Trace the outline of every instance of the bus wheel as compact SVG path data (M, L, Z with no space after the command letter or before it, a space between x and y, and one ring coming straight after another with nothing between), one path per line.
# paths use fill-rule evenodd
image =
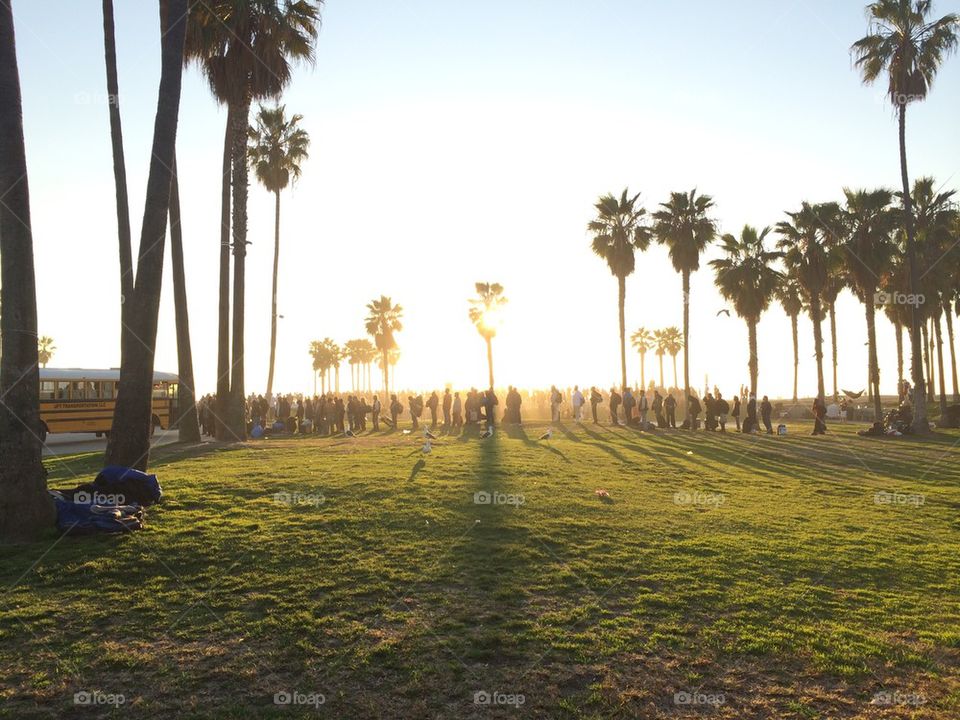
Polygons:
M103 437L103 433L101 432L96 432L95 435L96 438L101 438Z
M156 414L152 415L151 428L151 435L155 434L157 429L160 428L162 431L162 426L160 420Z

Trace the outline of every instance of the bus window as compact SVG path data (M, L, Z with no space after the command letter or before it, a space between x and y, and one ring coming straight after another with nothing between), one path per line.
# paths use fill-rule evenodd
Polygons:
M176 399L178 396L178 383L171 383L168 387L168 396L172 399Z
M84 394L84 398L88 400L94 400L98 399L97 383L91 381L87 381L82 383Z
M115 382L111 381L101 381L101 392L100 397L104 399L113 399L115 395Z
M166 397L165 383L158 383L153 386L153 397L156 398L165 399Z
M69 399L69 389L70 383L66 381L57 381L56 399L61 400L65 400Z
M40 390L40 398L42 399L51 400L56 398L56 381L49 380L41 381Z

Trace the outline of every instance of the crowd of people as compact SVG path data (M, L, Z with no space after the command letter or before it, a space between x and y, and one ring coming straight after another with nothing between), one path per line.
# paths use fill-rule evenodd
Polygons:
M594 386L582 390L578 385L562 390L553 385L548 391L521 391L511 385L507 390L499 423L519 426L525 416L557 423L567 420L634 427L641 430L672 429L774 434L783 431L781 424L774 428L774 414L778 419L784 415L782 405L775 408L766 394L759 400L744 385L728 400L717 387L700 394L693 390L686 398L684 419L678 425L678 413L684 410L683 390L658 388L652 385L644 391L637 387L611 388L605 392ZM390 394L382 403L379 395L326 393L312 396L294 395L251 395L247 401L247 429L251 437L280 433L318 434L324 436L397 428L408 418L412 431L421 428L457 432L471 426L489 427L496 424L500 402L494 390L471 389L461 394L448 387L443 392ZM208 395L199 400L198 407L202 432L209 437L215 435L215 397ZM812 408L815 435L826 433L827 407L823 400L815 399Z

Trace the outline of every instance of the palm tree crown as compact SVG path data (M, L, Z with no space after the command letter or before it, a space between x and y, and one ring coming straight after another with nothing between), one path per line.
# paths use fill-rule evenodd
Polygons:
M475 285L476 297L470 299L469 318L484 339L492 339L496 334L499 323L499 314L502 308L507 304L508 300L503 294L503 287L497 283L489 283L477 282Z
M713 197L706 195L698 195L696 189L688 193L680 192L672 192L669 202L661 204L661 209L653 214L655 235L659 243L666 245L674 268L678 272L693 272L699 269L700 256L707 246L715 239L717 231L715 222L707 215L714 206Z
M308 133L297 125L303 120L302 115L295 114L287 119L284 105L269 109L261 105L256 118L256 125L249 130L249 161L260 183L270 192L277 193L286 188L291 180L296 181L301 176L301 163L308 158L308 150L310 142Z
M738 315L745 319L757 321L769 305L780 282L781 274L770 265L782 256L782 252L766 250L765 241L772 229L768 226L758 233L756 229L748 225L742 229L740 240L730 234L723 235L722 241L725 257L713 260L709 263L716 271L716 284L724 298L732 302Z
M951 13L935 21L927 19L932 11L932 0L878 0L868 6L867 11L870 22L869 34L852 45L856 65L865 83L873 83L886 73L888 80L888 96L894 107L925 99L944 58L957 48L960 16Z

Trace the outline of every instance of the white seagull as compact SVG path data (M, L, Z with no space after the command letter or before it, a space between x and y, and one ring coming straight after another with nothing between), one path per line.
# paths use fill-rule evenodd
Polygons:
M480 435L480 439L483 440L488 439L494 435L494 429L492 425L491 425Z
M422 447L422 453L426 455L431 453L432 449L430 441L426 441Z
M434 440L438 439L429 429L425 427L424 430L424 436L429 440Z
M551 440L553 433L553 429L551 426L546 432L539 436L538 440L542 441L547 440Z

